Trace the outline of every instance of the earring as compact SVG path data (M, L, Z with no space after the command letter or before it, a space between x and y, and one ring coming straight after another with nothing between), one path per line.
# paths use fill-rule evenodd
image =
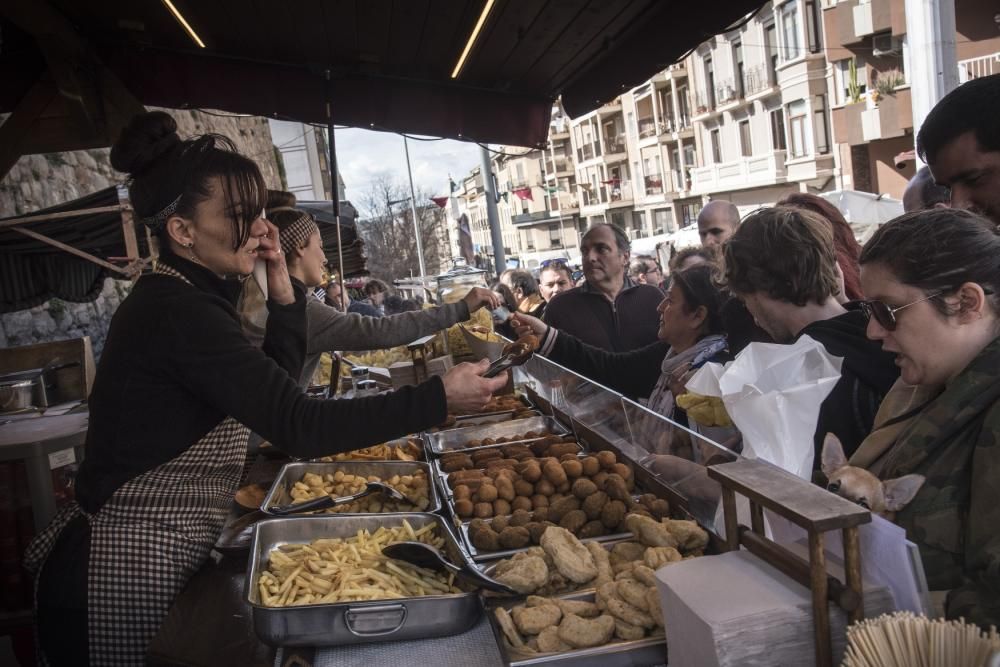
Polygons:
M188 249L191 260L196 262L197 258L193 250L193 246L194 246L193 242L189 242L184 245Z

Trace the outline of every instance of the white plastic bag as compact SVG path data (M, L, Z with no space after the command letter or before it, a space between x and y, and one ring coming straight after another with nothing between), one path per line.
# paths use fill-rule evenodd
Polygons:
M687 384L687 390L703 395L721 397L729 415L743 437L743 457L763 459L807 480L811 480L814 454L814 437L821 405L840 378L842 359L829 354L823 345L806 335L791 345L758 343L751 343L734 360L725 365L710 363L702 367Z

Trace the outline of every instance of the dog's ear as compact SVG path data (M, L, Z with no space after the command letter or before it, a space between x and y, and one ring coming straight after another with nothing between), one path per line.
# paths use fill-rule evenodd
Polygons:
M884 481L883 486L886 508L888 511L897 512L907 505L914 497L925 481L925 477L917 474L911 474L898 478Z
M822 471L828 478L839 469L848 465L846 457L843 451L842 445L838 438L832 433L828 433L825 438L821 456L821 467Z

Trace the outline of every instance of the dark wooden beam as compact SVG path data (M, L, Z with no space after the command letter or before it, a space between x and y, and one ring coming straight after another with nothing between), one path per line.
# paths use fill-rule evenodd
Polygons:
M4 178L24 153L22 147L32 127L57 95L55 87L49 82L38 80L28 91L11 114L0 127L0 179Z

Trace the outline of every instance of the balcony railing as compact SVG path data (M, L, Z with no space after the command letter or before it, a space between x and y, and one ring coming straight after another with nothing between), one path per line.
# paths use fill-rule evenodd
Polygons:
M691 169L691 190L693 194L700 194L720 191L743 186L748 183L761 184L773 184L784 182L786 177L785 160L785 151L776 151L766 155L746 157L734 162L718 163L704 167Z
M666 133L679 132L691 127L691 121L689 115L683 114L676 118L669 116L660 122L659 130L661 134Z
M646 175L644 179L645 191L646 195L654 195L663 194L664 190L662 176L659 174Z
M607 190L605 186L602 185L597 188L581 188L582 195L581 202L583 206L590 206L604 204L608 202Z
M687 191L691 190L690 170L686 168L683 172L675 169L671 171L673 191L678 192Z
M644 118L639 118L637 122L638 130L638 135L640 139L651 137L656 135L657 131L656 124L653 117L646 117Z
M625 134L618 134L611 136L605 136L604 139L606 150L606 154L623 153L626 151Z
M745 92L748 97L758 93L768 90L774 86L774 81L768 67L762 64L753 67L745 71L743 79Z
M694 96L696 114L702 114L714 111L715 105L714 96L706 91L699 90L694 92Z
M1000 52L976 58L964 60L958 62L959 76L960 83L964 83L970 80L994 74L1000 73Z
M585 144L577 150L578 160L583 161L592 159L601 156L601 149L599 144Z
M617 183L609 185L610 191L610 202L615 202L632 201L632 191L630 182L626 180Z
M562 173L568 171L569 167L568 166L567 160L561 158L554 160L546 160L546 169L548 174L551 175L555 173Z
M739 98L737 87L734 83L733 79L726 79L719 83L715 88L715 93L716 105L719 106L737 101Z

